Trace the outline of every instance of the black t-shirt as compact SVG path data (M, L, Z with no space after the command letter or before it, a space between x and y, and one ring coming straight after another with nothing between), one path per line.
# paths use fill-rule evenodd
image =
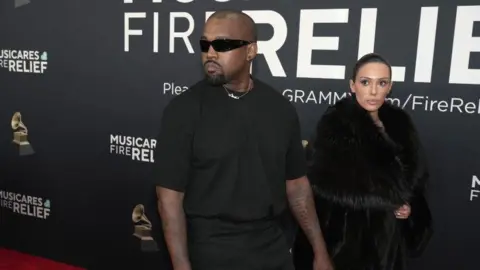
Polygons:
M306 162L301 140L300 125L295 107L279 93L259 80L254 79L254 88L247 94L238 99L231 98L223 87L213 87L205 81L199 82L183 93L171 100L164 110L155 156L155 181L158 186L185 193L184 208L187 217L218 218L231 221L253 221L274 218L283 212L287 207L286 190L286 181L304 176L306 171Z

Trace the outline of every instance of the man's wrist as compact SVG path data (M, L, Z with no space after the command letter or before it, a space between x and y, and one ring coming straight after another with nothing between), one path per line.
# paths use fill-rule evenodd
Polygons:
M173 263L173 269L176 270L191 270L191 266L189 261L179 261L181 262L177 262Z
M315 249L314 250L314 257L318 260L322 260L329 261L330 259L328 252L325 249L319 248Z

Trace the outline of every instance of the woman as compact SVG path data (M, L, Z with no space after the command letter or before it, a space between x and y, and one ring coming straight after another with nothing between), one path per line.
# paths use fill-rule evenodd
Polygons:
M420 255L431 236L431 217L429 208L425 198L425 192L428 173L417 133L409 116L401 109L385 102L386 97L390 93L392 85L391 67L386 60L377 54L367 54L356 62L350 84L352 95L341 100L327 110L319 122L316 131L316 137L306 146L309 165L308 175L313 187L318 215L328 250L337 270L389 270L406 269L406 257ZM294 247L296 270L312 269L312 251L303 233L299 231Z

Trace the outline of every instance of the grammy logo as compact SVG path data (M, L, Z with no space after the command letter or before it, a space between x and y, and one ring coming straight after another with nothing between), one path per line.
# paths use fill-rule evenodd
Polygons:
M13 142L18 145L19 150L18 148L19 153L21 156L30 155L35 153L32 146L31 145L28 141L28 130L24 123L22 121L22 117L20 112L16 112L13 116L11 122L11 126L14 131L13 134Z
M157 244L151 235L152 224L146 216L145 213L144 206L141 204L139 204L134 207L132 214L132 221L137 225L134 225L134 231L133 235L140 239L141 243L141 251L151 252L158 251L158 247Z
M307 147L309 142L306 140L302 140L303 149L304 148L306 148Z

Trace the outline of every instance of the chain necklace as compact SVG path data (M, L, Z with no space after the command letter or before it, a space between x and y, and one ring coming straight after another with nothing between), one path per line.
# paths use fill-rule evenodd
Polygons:
M237 99L237 100L243 97L249 93L253 87L253 83L251 79L250 79L247 91L243 94L239 96L237 96L230 92L225 86L224 84L223 87L229 97L233 99Z

